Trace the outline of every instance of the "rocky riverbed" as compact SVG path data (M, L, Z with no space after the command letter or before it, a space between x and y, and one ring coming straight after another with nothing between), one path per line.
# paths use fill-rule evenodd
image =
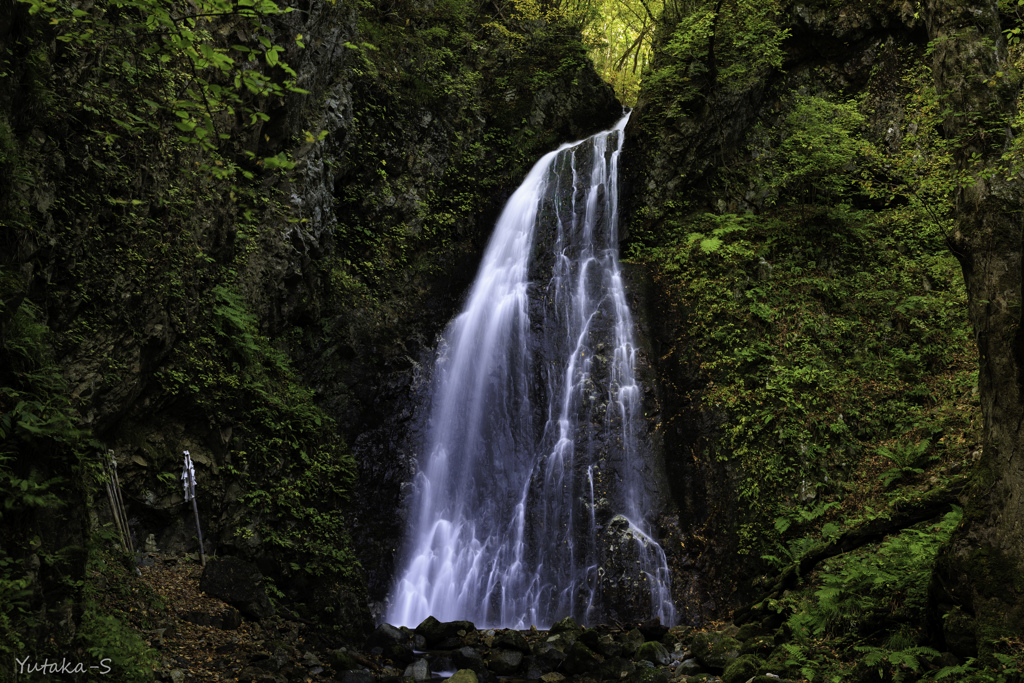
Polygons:
M150 628L139 629L159 655L158 679L173 682L234 680L253 683L283 683L300 680L314 683L416 683L447 680L453 683L484 683L538 681L545 683L615 681L627 683L689 683L708 680L729 683L786 683L771 670L778 657L772 623L722 626L719 630L699 630L683 625L669 628L655 621L638 624L613 624L584 628L568 617L547 630L477 629L470 621L441 622L431 617L415 628L379 624L363 642L347 641L285 609L273 609L262 590L256 569L213 559L205 569L187 558L156 556L141 568L143 583L158 599ZM146 609L139 605L125 605L121 608L130 612Z

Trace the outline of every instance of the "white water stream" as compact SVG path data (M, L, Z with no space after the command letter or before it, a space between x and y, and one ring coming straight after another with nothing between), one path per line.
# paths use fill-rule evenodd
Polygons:
M627 115L612 129L543 156L509 200L495 228L463 311L446 329L437 354L429 422L410 510L410 525L385 621L414 627L429 615L443 621L466 619L481 627L545 627L568 615L586 624L601 621L614 597L629 589L642 592L641 602L664 623L675 623L667 561L650 530L641 390L634 375L636 355L632 320L618 262L617 205L617 167ZM629 572L614 574L605 566L612 548L622 551Z

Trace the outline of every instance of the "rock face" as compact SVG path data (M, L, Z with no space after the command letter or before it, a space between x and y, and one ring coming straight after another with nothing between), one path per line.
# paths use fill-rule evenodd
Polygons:
M189 449L197 469L199 511L209 552L218 549L256 563L295 603L335 605L331 618L359 632L372 625L364 596L384 597L403 525L397 514L414 456L408 447L412 401L422 382L421 359L458 304L500 205L537 156L559 143L605 128L621 113L610 88L595 75L579 40L535 27L513 25L529 49L518 51L483 28L495 16L442 11L432 2L404 0L388 9L332 2L268 19L267 33L305 91L252 102L263 119L254 127L231 128L212 175L189 153L164 145L174 138L172 121L156 120L171 133L101 139L122 93L119 82L94 82L101 96L89 123L63 114L77 106L91 47L54 53L47 28L17 5L0 22L0 43L16 46L17 77L0 83L0 208L7 231L0 261L1 338L31 317L41 328L33 343L55 368L49 393L67 397L68 434L51 442L54 463L74 462L74 453L114 451L132 533L166 552L194 552L197 541L180 489L163 480L180 472L180 452ZM18 476L73 479L37 449L21 444ZM84 529L47 529L26 517L20 531L36 530L59 546L82 546ZM216 35L229 45L257 39L232 20ZM83 521L86 491L70 487L60 495ZM281 152L297 164L290 174L255 162ZM242 160L236 181L217 181L223 159ZM3 386L18 384L4 346Z
M623 221L626 239L657 241L693 212L710 215L735 214L761 210L774 200L762 179L735 171L757 157L762 132L777 125L793 93L812 93L846 102L854 93L866 93L865 126L875 143L890 149L897 147L905 109L894 83L911 68L927 42L923 21L904 3L841 3L788 3L778 24L790 33L780 45L780 70L753 63L742 65L743 77L726 76L710 68L699 56L674 54L666 47L676 27L667 13L652 65L655 71L691 74L663 91L651 84L642 94L627 129L623 161ZM736 500L736 483L740 477L720 436L726 413L698 403L708 379L694 359L687 321L689 314L671 293L654 286L646 299L662 414L672 416L665 424L663 448L677 516L665 520L665 528L677 535L672 543L673 587L682 622L698 624L748 599L747 586L737 578L745 574L738 533L747 513ZM758 277L771 277L771 264L763 264Z
M200 580L200 590L220 599L235 607L246 617L257 620L263 619L273 615L275 611L266 593L263 576L255 566L238 558L232 557L226 557L212 560L205 567Z

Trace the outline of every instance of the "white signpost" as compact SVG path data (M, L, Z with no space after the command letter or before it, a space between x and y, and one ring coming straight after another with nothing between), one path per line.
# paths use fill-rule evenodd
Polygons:
M194 466L191 459L189 451L185 449L184 454L184 466L181 478L183 483L185 500L192 502L199 543L199 551L202 566L205 566L205 556L197 506L195 495L195 487L196 483Z

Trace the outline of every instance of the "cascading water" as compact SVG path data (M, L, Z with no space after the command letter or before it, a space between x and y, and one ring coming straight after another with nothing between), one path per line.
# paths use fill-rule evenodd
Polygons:
M428 427L410 513L409 535L386 621L414 627L429 615L443 621L465 619L485 627L546 627L567 615L589 624L630 609L674 623L666 555L652 537L647 519L650 503L644 471L649 455L643 447L641 390L634 375L636 355L631 318L617 258L617 167L627 115L612 129L543 156L509 200L497 224L464 309L446 329L438 351Z

